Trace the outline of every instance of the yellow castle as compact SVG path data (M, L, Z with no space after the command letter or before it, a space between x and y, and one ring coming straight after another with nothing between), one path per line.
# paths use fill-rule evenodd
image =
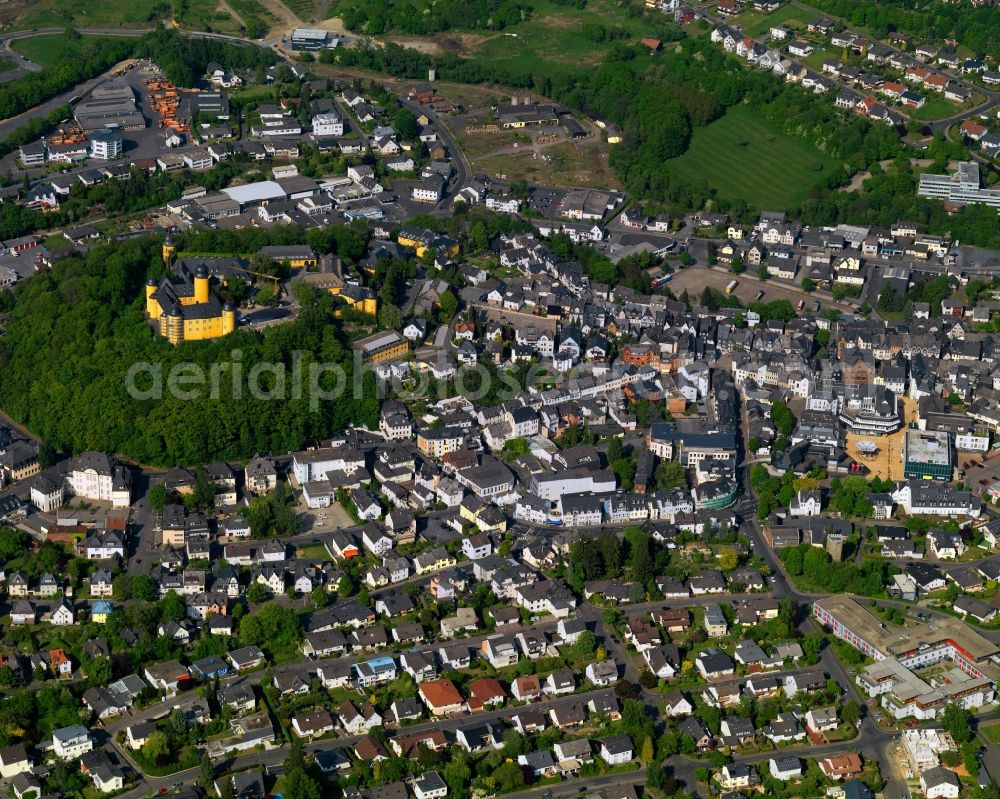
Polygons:
M223 304L211 290L208 269L202 264L194 269L193 277L183 270L177 270L183 281L176 283L165 277L158 283L152 278L146 283L146 313L151 320L158 321L160 334L173 344L188 340L204 340L226 335L236 330L236 310L227 303ZM176 245L169 234L163 244L162 254L165 262L169 263L176 251Z

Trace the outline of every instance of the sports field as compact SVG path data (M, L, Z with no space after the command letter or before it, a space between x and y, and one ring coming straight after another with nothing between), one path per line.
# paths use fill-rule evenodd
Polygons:
M677 176L696 184L707 182L721 196L744 200L754 208L793 209L804 199L811 187L838 167L838 162L809 144L782 131L776 124L758 117L749 107L733 107L720 119L703 128L695 129L688 152L666 162L668 169Z

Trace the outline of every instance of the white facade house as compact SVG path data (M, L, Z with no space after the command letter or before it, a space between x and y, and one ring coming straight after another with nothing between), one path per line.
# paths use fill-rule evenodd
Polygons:
M430 771L423 774L413 780L412 787L414 795L417 799L441 799L448 795L448 786L438 772L434 771Z
M31 761L23 744L17 744L0 749L0 777L9 779L20 773L24 773L30 771L32 767Z
M64 500L64 487L62 483L51 480L43 475L36 478L31 487L30 494L32 504L44 513L51 513L61 506Z
M343 136L344 132L344 124L342 119L335 113L322 113L313 117L312 122L313 133L315 137L338 136Z
M622 765L633 761L633 744L629 737L625 735L617 735L602 740L599 752L601 758L610 766Z
M127 508L131 503L130 477L127 471L106 454L94 452L87 452L71 460L65 476L67 489L70 495L92 500L110 502L114 508Z
M770 773L776 779L783 781L787 781L801 777L802 773L801 761L796 757L778 757L776 758L771 758L768 763Z
M942 767L938 766L920 774L920 785L927 799L956 799L960 795L961 785L956 774Z
M789 515L799 517L806 517L819 516L821 511L821 493L816 489L815 491L799 491L789 504Z
M74 725L58 729L53 732L53 751L58 758L65 760L77 759L85 753L93 750L93 742L89 730L81 725Z

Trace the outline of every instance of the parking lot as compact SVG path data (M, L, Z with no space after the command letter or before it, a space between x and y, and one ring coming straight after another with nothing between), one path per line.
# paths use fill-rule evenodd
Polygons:
M965 482L970 485L973 494L979 496L996 489L997 484L1000 484L1000 458L995 450L986 461L967 467L965 475Z
M301 498L298 506L303 522L303 528L306 532L319 533L333 532L345 528L355 526L355 522L342 506L336 503L327 508L313 510L306 507Z
M559 216L558 209L569 190L551 187L537 186L531 195L528 204L530 209L544 216L553 218Z

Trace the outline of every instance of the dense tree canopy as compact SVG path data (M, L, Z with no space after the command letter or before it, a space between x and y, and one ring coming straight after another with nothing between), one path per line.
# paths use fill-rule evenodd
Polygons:
M978 7L968 2L944 2L937 0L916 5L906 0L883 0L878 3L859 3L854 0L818 0L813 6L843 19L852 24L867 29L881 38L894 31L900 31L919 38L939 41L954 39L978 55L1000 56L1000 19L992 7L984 5Z
M500 30L530 18L532 7L524 0L430 0L404 3L400 0L375 0L371 2L344 2L337 10L349 30L376 35L392 30L418 35L438 33L454 28Z
M19 288L14 313L0 350L4 379L0 388L0 407L56 448L72 453L87 449L115 452L143 463L167 465L249 457L256 452L285 452L302 448L308 441L327 436L351 423L377 424L378 403L374 376L368 373L343 396L322 398L308 389L310 364L339 364L351 375L352 355L333 320L333 296L302 293L306 303L296 321L258 333L241 331L215 341L187 342L173 348L148 325L143 316L144 286L147 275L163 275L158 240L150 237L95 247L85 256L66 257ZM182 393L166 390L171 370L187 363L207 377L196 397L183 400ZM257 383L267 390L285 384L284 397L252 396L248 377L255 364L270 364ZM299 398L292 391L295 358L301 359L303 393ZM125 378L141 364L133 384L145 393L129 393ZM207 378L213 368L219 373L216 399ZM317 384L328 390L333 387L333 375L324 372ZM163 396L152 396L155 373L160 375Z

